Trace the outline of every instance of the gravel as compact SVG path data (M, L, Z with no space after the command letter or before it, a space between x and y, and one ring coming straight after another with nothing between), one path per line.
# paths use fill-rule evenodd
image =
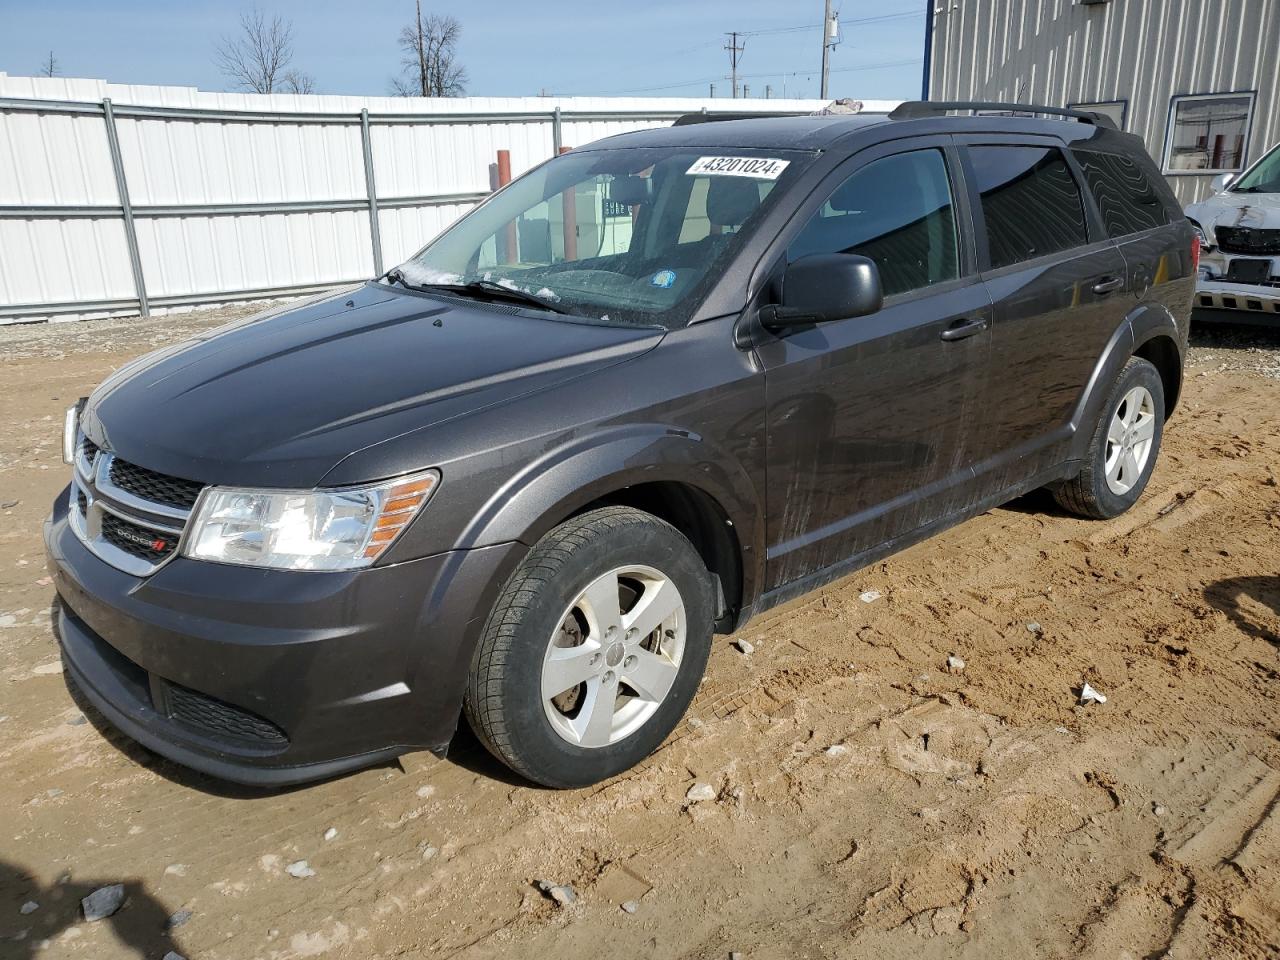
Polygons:
M564 884L555 884L546 880L538 880L534 883L540 891L561 907L567 907L577 902L577 895L572 885Z
M716 799L717 791L713 786L707 783L700 782L692 785L688 790L686 794L686 799L693 803L712 800Z
M166 928L171 930L181 926L189 921L193 915L192 911L188 909L180 909L168 917L166 924Z
M1255 373L1270 379L1280 379L1280 324L1262 325L1249 325L1230 321L1232 314L1226 311L1194 313L1187 361L1189 376L1208 376L1227 371L1239 371ZM1203 322L1207 318L1225 322Z
M313 877L317 874L310 866L307 860L300 860L289 864L286 868L286 872L292 877L301 879Z
M92 922L110 917L118 911L124 902L125 896L124 885L119 883L101 887L80 901L85 920Z
M20 914L24 915L28 915L38 909L39 909L39 904L34 901L27 901L20 906Z
M734 645L743 655L751 655L754 651L754 645L744 639L738 639L734 641Z

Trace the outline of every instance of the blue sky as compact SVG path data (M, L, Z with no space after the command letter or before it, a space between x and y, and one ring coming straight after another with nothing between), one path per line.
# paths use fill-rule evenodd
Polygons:
M714 81L718 97L729 95L727 30L747 32L739 70L752 95L763 95L768 83L776 96L817 96L823 0L656 0L588 3L565 0L490 0L484 4L424 0L423 11L453 14L463 26L459 55L469 74L469 95L604 95L705 96ZM30 76L52 49L62 74L117 82L192 85L208 90L228 89L211 56L219 36L236 29L239 11L253 4L201 0L0 0L0 71ZM294 65L316 78L317 93L384 95L401 59L395 41L400 26L413 18L413 0L257 0L260 11L289 18L295 27ZM843 40L832 55L830 95L863 98L913 98L919 96L926 0L835 0L841 15Z

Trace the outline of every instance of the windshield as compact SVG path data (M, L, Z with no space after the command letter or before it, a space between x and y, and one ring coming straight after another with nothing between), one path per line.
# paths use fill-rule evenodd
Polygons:
M483 299L507 299L566 315L611 323L676 327L686 323L748 231L812 155L795 151L698 148L622 148L567 153L529 172L451 227L388 277L406 284Z
M1280 145L1277 145L1252 169L1231 186L1232 192L1269 193L1280 193Z

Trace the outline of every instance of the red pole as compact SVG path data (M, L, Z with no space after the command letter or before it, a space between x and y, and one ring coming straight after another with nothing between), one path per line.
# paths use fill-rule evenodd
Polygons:
M576 260L578 256L577 246L576 193L574 186L562 192L563 232L564 260ZM562 146L558 152L562 155L570 151L572 147Z
M502 252L502 263L514 263L518 255L517 248L516 222L511 221L504 227L504 236L505 246ZM497 168L499 189L510 183L512 178L511 173L510 151L505 149L499 149L497 153Z

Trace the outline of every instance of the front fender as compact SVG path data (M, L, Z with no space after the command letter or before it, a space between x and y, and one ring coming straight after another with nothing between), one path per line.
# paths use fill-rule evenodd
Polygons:
M703 436L664 424L642 423L607 428L571 439L524 465L485 501L458 538L458 547L470 548L515 541L531 546L553 527L583 507L610 494L639 483L678 482L699 489L714 500L734 527L742 554L744 599L755 596L764 535L763 508L757 488L738 459Z
M1185 334L1167 308L1158 302L1143 302L1135 307L1118 327L1104 348L1071 418L1072 434L1070 460L1080 461L1087 457L1093 428L1124 365L1145 344L1161 336L1170 337L1178 349L1180 364L1185 352Z

